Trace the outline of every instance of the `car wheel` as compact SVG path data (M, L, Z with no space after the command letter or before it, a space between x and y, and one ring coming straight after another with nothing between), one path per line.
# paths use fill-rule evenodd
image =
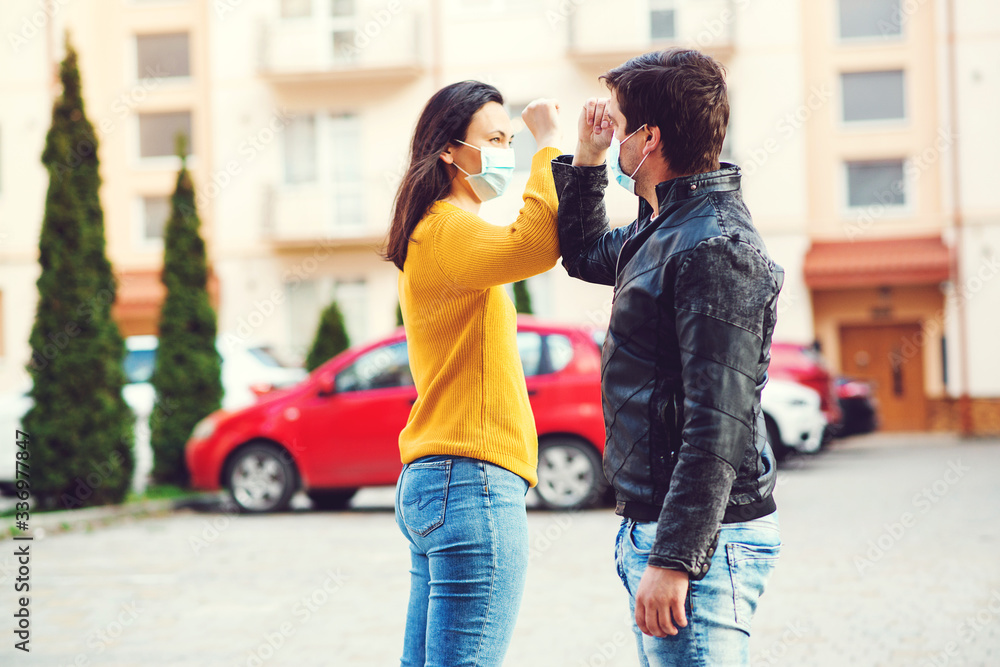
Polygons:
M557 438L540 443L538 461L538 482L536 490L541 505L546 509L575 510L592 506L599 501L608 485L603 471L600 457L596 451L586 443L567 438Z
M272 512L286 509L298 486L298 480L295 468L286 452L280 448L270 444L259 443L249 445L237 451L228 468L226 479L226 486L232 498L242 511L250 513Z
M352 497L357 493L358 489L318 489L307 491L307 495L312 502L313 508L319 510L341 510L347 508Z
M775 422L769 417L765 416L765 420L767 436L768 441L771 445L772 450L777 461L781 461L785 460L792 450L784 444L781 437Z

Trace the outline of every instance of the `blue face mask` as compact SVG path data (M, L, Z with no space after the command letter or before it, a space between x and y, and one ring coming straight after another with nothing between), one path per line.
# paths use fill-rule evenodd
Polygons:
M631 175L626 174L622 171L620 163L620 149L621 145L645 127L645 124L630 134L621 142L613 138L608 151L607 162L618 184L631 193L635 194L635 183L634 176L637 172L649 154L647 153Z
M515 155L513 149L504 149L487 146L482 148L477 147L460 140L458 142L475 149L481 151L481 171L476 174L469 174L456 163L454 163L459 170L466 174L466 179L476 196L483 202L497 197L503 194L513 177L515 166Z

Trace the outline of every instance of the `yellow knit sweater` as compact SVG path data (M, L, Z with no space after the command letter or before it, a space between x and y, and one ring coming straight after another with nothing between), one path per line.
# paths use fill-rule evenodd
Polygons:
M542 148L533 157L530 176L523 196L524 204L514 224L498 227L449 203L438 200L415 228L397 284L408 343L409 361L419 396L399 440L402 462L407 463L426 455L458 455L491 462L518 474L534 486L537 482L537 437L516 341L516 313L503 285L544 272L554 266L560 254L556 226L557 202L550 162L560 154L556 148Z

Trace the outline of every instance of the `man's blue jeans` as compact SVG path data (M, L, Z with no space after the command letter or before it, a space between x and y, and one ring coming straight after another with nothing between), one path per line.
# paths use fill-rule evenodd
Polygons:
M738 667L750 664L749 653L750 624L760 597L779 556L780 538L777 512L752 521L722 525L719 543L705 579L690 582L685 607L688 623L677 635L660 638L643 635L634 622L635 596L655 539L657 522L640 522L624 519L616 541L616 560L619 575L628 591L641 667Z
M472 458L428 455L405 465L396 487L396 521L411 546L411 587L401 665L425 667L500 666L507 651L522 599L528 560L528 539L525 495L529 486L523 478L499 466Z

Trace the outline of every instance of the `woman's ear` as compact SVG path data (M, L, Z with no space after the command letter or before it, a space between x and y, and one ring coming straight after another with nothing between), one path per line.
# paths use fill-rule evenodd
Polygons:
M441 152L439 156L442 161L450 165L454 163L454 157L452 153L451 146L449 143L446 148Z

